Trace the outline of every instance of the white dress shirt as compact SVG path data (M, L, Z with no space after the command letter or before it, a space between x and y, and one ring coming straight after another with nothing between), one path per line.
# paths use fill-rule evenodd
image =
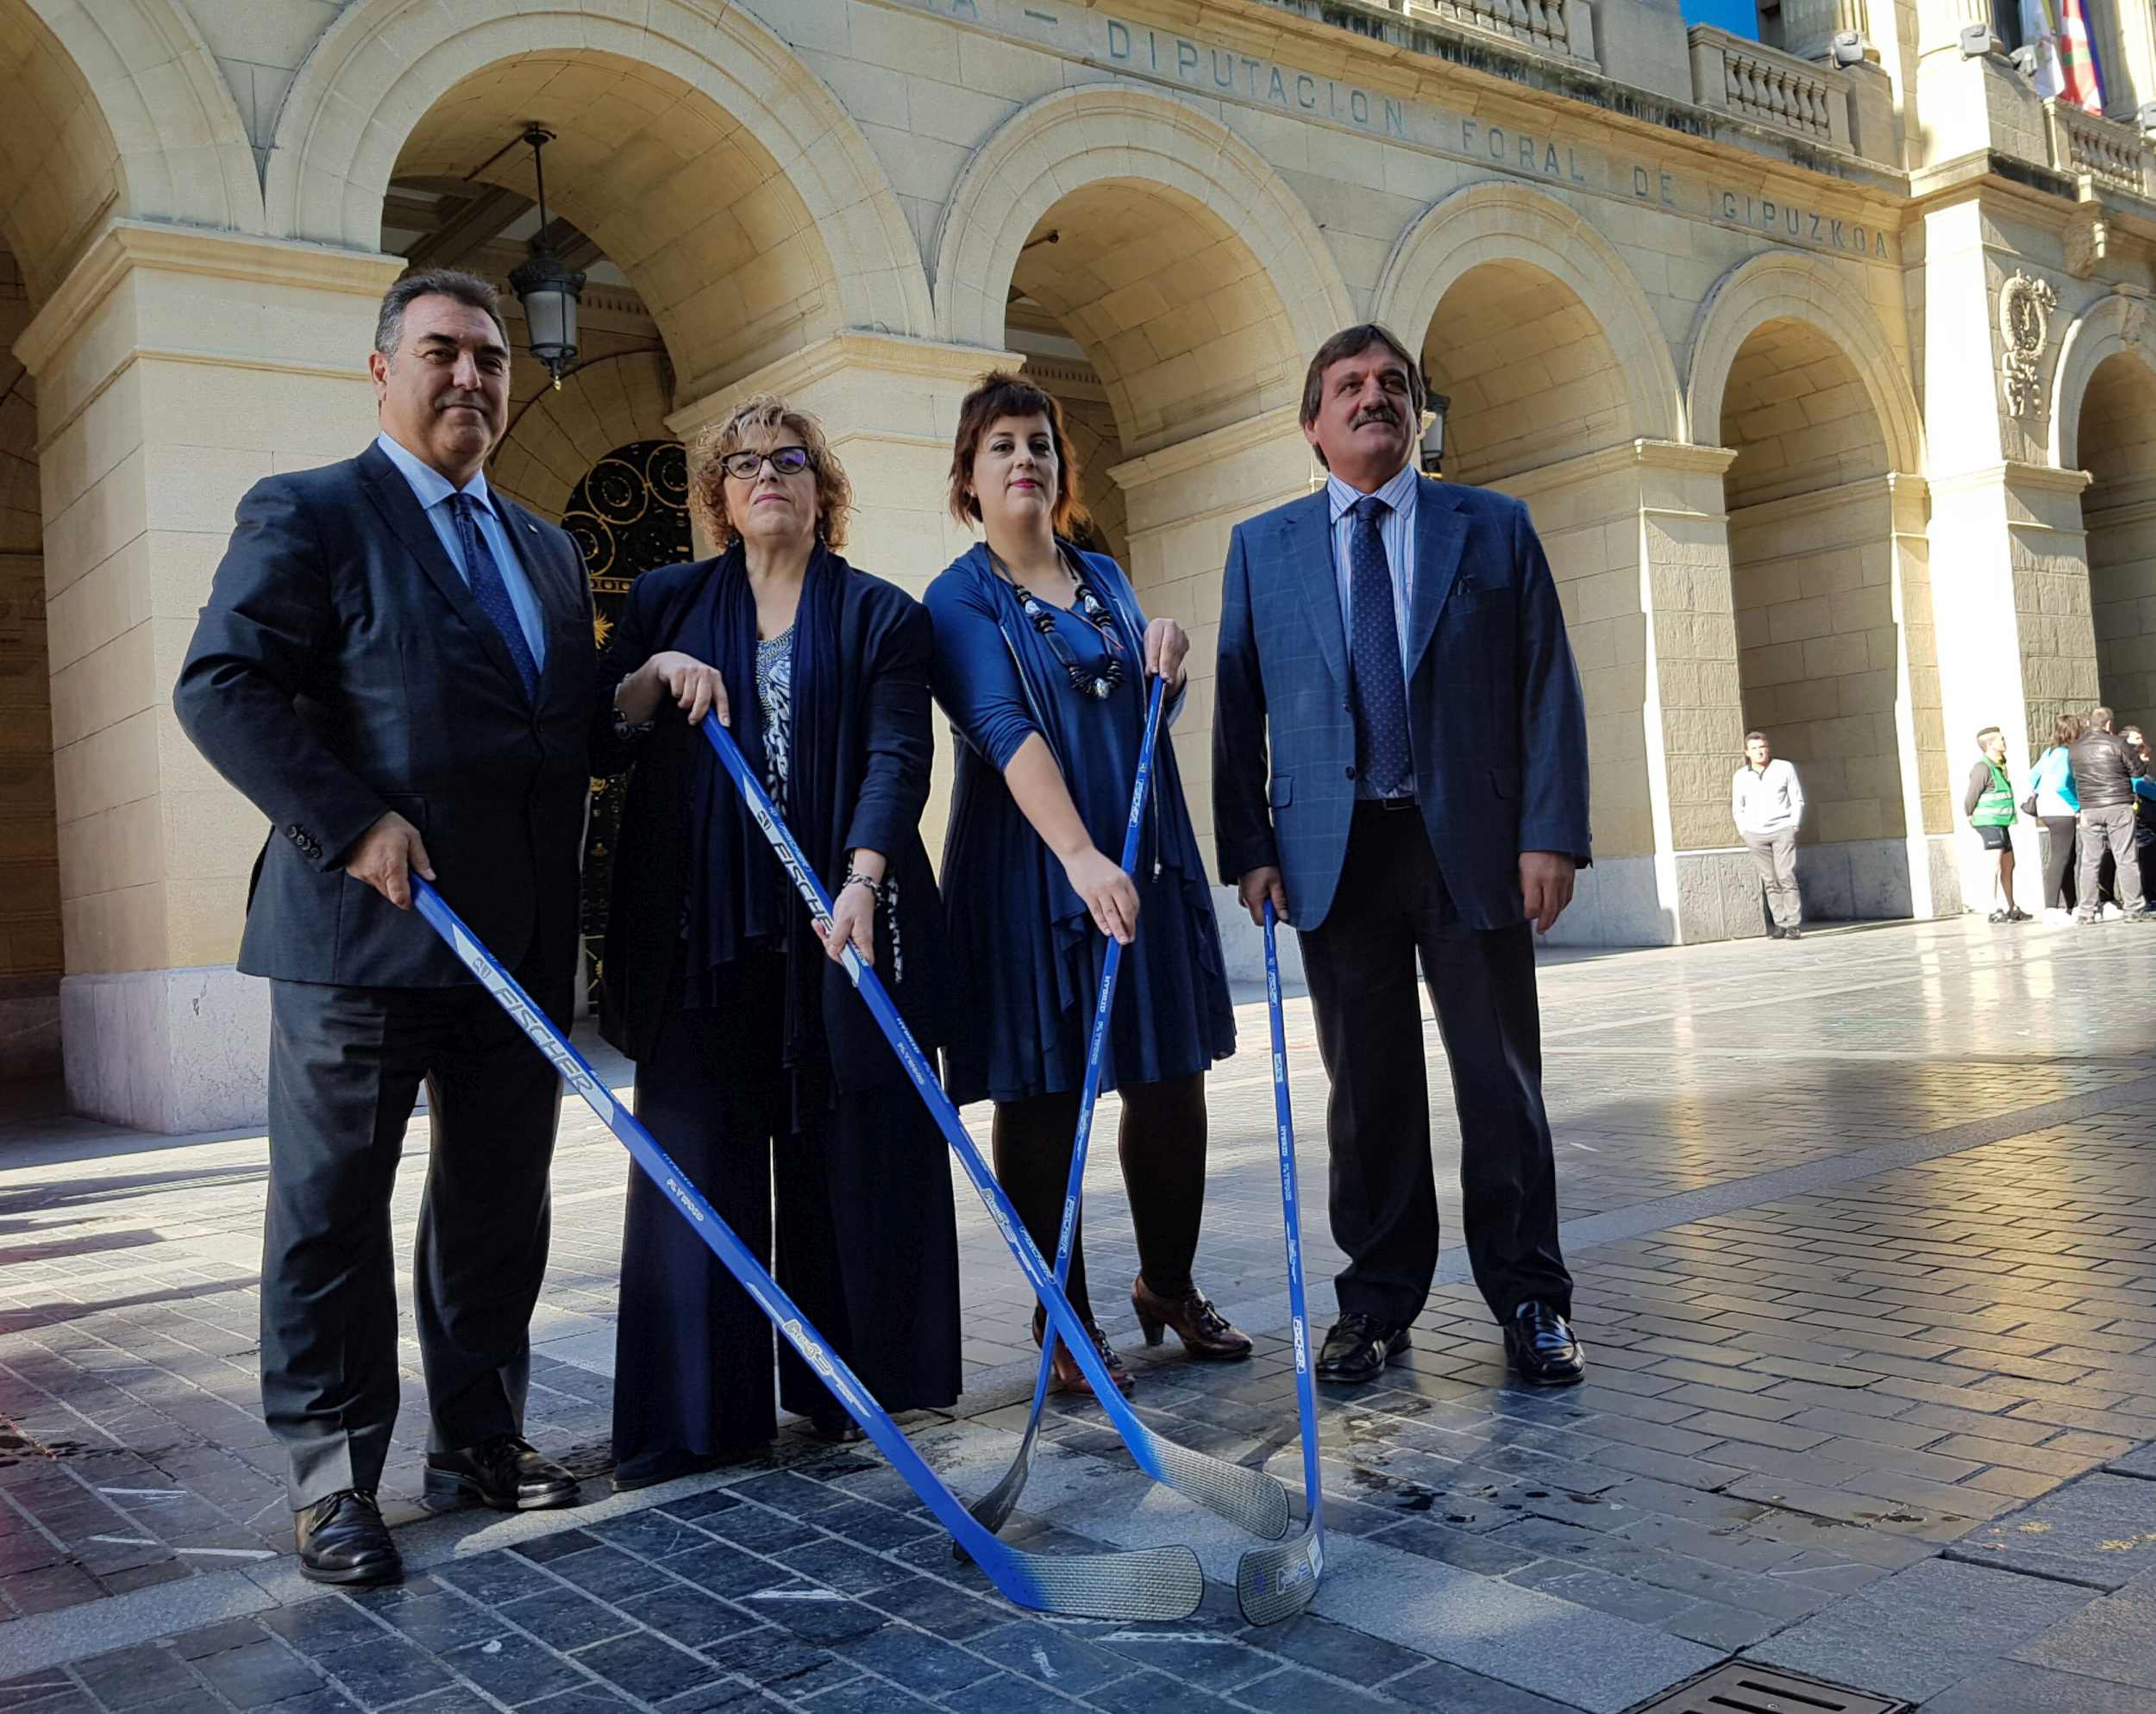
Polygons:
M536 665L543 670L546 655L544 618L527 572L480 471L460 491L448 479L384 432L378 435L377 444L404 477L453 565L470 587L470 572L465 562L449 498L461 491L475 501L476 525L500 571L511 603Z

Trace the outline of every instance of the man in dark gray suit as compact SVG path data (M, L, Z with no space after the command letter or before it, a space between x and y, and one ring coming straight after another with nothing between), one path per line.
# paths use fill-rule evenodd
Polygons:
M1475 1275L1521 1377L1541 1386L1576 1382L1584 1363L1569 1325L1571 1282L1560 1253L1552 1146L1542 1096L1532 925L1546 932L1566 906L1589 850L1584 706L1551 572L1524 505L1504 496L1422 478L1411 461L1426 395L1418 367L1397 337L1371 323L1336 334L1312 360L1301 405L1302 431L1331 474L1324 490L1237 526L1225 566L1213 731L1215 826L1221 873L1257 920L1267 900L1298 930L1330 1092L1332 1228L1350 1261L1336 1283L1339 1317L1319 1354L1320 1379L1366 1382L1407 1344L1434 1275L1439 1237L1415 966L1419 958L1446 1048L1462 1129L1465 1235Z
M566 1029L576 974L578 877L596 703L592 601L571 539L486 486L481 466L505 428L511 359L492 286L471 275L438 271L406 275L385 297L370 360L382 433L357 459L260 481L246 495L173 695L177 716L200 751L272 823L253 879L238 968L271 979L270 1165L261 1290L264 1416L286 1448L302 1572L341 1585L397 1581L402 1565L374 1499L398 1403L397 1310L388 1204L420 1080L429 1085L431 1142L415 1262L417 1332L431 1417L426 1489L512 1510L573 1504L576 1478L522 1439L530 1323L548 1253L549 1167L559 1107L556 1073L411 907L409 870L435 880L494 952Z

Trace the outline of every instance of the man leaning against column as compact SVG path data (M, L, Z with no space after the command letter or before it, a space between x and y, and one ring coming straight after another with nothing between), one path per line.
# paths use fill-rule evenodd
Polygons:
M268 1187L261 1286L263 1411L285 1450L302 1573L348 1586L398 1581L402 1566L375 1499L398 1405L398 1320L389 1202L419 1083L429 1085L430 1144L414 1264L417 1334L429 1409L426 1489L512 1511L573 1504L576 1478L522 1439L530 1325L548 1249L548 1173L560 1098L556 1073L411 907L410 871L429 878L562 1028L569 1023L578 954L578 874L598 697L589 589L570 538L488 488L481 466L505 429L511 359L492 287L467 273L408 273L384 297L370 358L381 433L356 459L260 481L245 497L173 694L176 714L198 749L272 823L253 879L238 968L271 980Z
M1771 916L1770 936L1774 939L1801 940L1802 904L1796 871L1796 841L1806 803L1795 768L1788 760L1774 758L1767 735L1755 730L1745 735L1745 760L1732 778L1732 810L1737 830L1753 859L1766 898Z
M1552 1144L1543 1100L1532 925L1546 932L1567 905L1589 850L1585 711L1553 579L1525 507L1509 497L1422 478L1411 463L1426 393L1419 369L1397 337L1371 323L1334 335L1311 360L1300 413L1304 434L1331 474L1324 490L1240 524L1225 566L1213 730L1215 820L1220 867L1257 921L1267 900L1298 930L1330 1092L1332 1229L1350 1260L1335 1284L1339 1317L1321 1348L1318 1376L1338 1384L1369 1381L1407 1344L1433 1279L1439 1241L1416 964L1438 1012L1461 1123L1464 1233L1474 1273L1521 1377L1544 1386L1578 1381L1583 1356L1568 1323L1572 1284L1560 1252Z

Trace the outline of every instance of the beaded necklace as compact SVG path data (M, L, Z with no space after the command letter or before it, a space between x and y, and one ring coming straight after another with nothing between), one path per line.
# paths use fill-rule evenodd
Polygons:
M987 550L992 565L1011 587L1025 615L1067 672L1075 691L1098 700L1106 700L1122 682L1124 647L1112 615L1090 587L1068 549L1058 544L1059 562L1075 586L1075 599L1071 610L1100 633L1107 654L1105 664L1097 670L1080 664L1056 629L1056 610L1025 589L993 548Z

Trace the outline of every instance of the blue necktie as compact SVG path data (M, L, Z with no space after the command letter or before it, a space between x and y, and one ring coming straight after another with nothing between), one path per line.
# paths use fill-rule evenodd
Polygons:
M540 671L511 600L503 574L476 523L476 504L470 495L460 492L452 497L452 508L469 586L478 606L498 631L508 649L530 698L536 700Z
M1367 496L1355 503L1350 539L1352 677L1359 778L1375 797L1388 798L1401 794L1411 770L1405 687L1393 585L1379 520L1391 508L1376 496Z

